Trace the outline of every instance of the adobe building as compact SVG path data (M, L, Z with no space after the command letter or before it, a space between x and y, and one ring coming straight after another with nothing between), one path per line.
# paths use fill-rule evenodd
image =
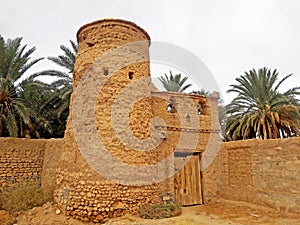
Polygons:
M256 139L227 142L220 144L219 131L217 95L205 96L191 95L180 93L160 92L155 89L150 80L149 57L150 38L145 31L133 23L121 20L107 19L85 25L78 32L79 48L74 71L74 90L71 101L71 110L64 139L46 139L0 138L0 193L8 187L12 187L25 181L40 185L44 195L53 196L55 203L65 214L83 221L104 222L113 217L117 217L136 210L142 205L174 201L185 206L199 204L221 199L248 202L277 209L279 213L300 213L300 137L264 140Z
M219 140L218 103L218 97L210 96L189 95L181 93L158 92L151 83L150 74L149 53L150 37L143 29L131 22L114 19L105 19L85 25L78 30L77 37L79 45L73 76L73 94L71 99L70 112L65 135L61 159L58 167L55 201L65 214L84 221L104 222L109 218L121 216L128 212L138 209L141 205L173 200L184 205L202 204L205 193L202 192L202 185L200 172L201 156L211 139Z

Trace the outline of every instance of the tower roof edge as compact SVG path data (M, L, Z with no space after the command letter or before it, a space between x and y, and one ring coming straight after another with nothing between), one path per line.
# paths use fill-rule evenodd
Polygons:
M97 24L106 23L120 23L129 25L136 28L143 33L148 40L151 41L151 39L148 33L142 28L136 24L130 21L125 20L121 19L109 18L105 18L107 19L102 19L91 22L84 25L79 28L76 35L76 36L78 40L79 35L84 28Z

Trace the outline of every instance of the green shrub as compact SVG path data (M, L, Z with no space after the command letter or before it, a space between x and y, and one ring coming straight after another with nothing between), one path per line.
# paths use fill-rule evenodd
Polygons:
M19 184L17 184L14 186L5 188L1 194L0 199L0 206L5 210L11 212L21 211L29 209L44 204L48 199L49 198L45 198L42 192L40 184L35 182L23 182Z
M148 219L157 219L168 218L180 215L182 212L181 206L177 204L172 204L166 204L148 205L144 206L140 208L139 207L138 213L141 218Z

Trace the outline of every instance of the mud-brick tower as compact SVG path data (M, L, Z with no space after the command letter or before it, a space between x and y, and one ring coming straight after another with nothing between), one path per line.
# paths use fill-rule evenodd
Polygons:
M62 148L63 153L58 171L57 182L57 188L55 192L55 201L65 214L84 221L102 222L112 217L120 216L129 211L136 210L140 205L160 201L161 195L168 190L172 191L172 187L166 187L167 181L163 185L150 183L143 185L134 182L132 171L126 168L128 164L131 168L142 166L152 165L162 159L167 152L161 153L158 148L149 149L154 141L147 142L151 137L151 130L149 126L152 116L150 92L150 77L149 54L150 37L145 31L135 24L127 21L112 19L105 19L85 25L78 30L77 37L79 45L73 76L73 93L70 108L70 113L65 134L65 144ZM100 141L106 155L99 158L99 146L91 146L91 143L96 145ZM119 174L113 174L120 162L125 168ZM133 175L137 177L148 175L142 172ZM149 177L151 181L156 179ZM96 135L96 139L91 140ZM110 161L111 157L114 161ZM101 170L101 174L97 168Z

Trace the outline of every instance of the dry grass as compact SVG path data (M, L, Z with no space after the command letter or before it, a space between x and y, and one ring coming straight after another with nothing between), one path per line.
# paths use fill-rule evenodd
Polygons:
M35 182L23 182L21 183L16 185L12 187L7 187L0 195L0 207L5 210L9 212L17 212L22 211L38 206L40 206L49 200L49 197L43 195L40 184Z
M180 215L182 212L181 206L177 204L159 204L155 205L148 205L141 207L138 211L139 216L144 219L159 219L168 218Z

